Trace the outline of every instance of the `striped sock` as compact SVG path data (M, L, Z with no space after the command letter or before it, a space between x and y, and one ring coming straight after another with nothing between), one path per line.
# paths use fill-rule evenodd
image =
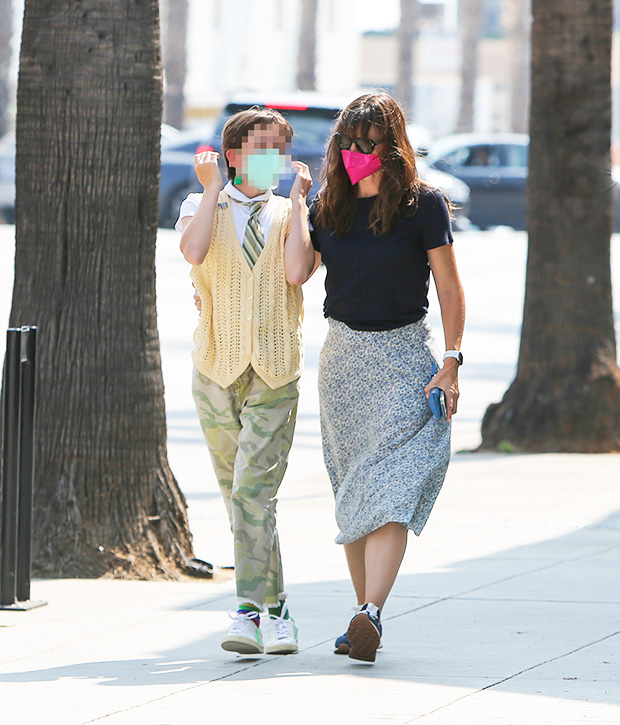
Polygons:
M258 628L260 625L260 609L254 605L245 603L238 606L238 613L245 614L249 615L249 617L254 623Z

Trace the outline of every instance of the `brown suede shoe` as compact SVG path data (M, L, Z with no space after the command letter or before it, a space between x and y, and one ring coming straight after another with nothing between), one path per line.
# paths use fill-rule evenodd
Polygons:
M369 603L364 605L359 613L350 622L346 635L351 647L348 656L353 659L368 662L374 662L376 658L376 652L381 643L381 637L379 617L379 610L373 605Z

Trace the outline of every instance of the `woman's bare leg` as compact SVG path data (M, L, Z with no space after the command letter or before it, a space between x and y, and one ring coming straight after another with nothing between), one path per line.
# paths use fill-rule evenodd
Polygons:
M362 537L354 542L344 545L345 552L350 573L357 598L358 604L361 605L365 603L366 581L366 570L365 557L366 537Z
M406 528L400 524L391 522L372 532L365 537L365 546L363 552L363 558L365 566L365 588L362 599L359 601L359 593L354 581L359 603L373 602L381 611L394 583L405 553L408 533ZM348 564L351 571L351 563Z

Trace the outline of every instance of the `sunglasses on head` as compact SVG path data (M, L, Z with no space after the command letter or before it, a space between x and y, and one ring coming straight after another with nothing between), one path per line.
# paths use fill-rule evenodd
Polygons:
M374 142L372 139L364 138L352 138L338 132L334 136L335 144L342 150L349 150L354 142L356 147L362 154L368 154L372 153L376 146L384 142L385 138Z

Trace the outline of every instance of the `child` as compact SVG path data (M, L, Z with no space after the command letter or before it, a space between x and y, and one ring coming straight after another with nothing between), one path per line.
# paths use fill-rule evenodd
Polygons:
M277 111L255 108L231 116L222 132L222 149L229 181L223 189L215 151L196 153L195 170L205 192L190 195L181 206L178 228L182 232L181 249L186 260L192 264L191 277L200 299L201 314L192 355L194 363L193 396L233 531L238 609L222 642L223 649L243 654L285 654L298 652L297 628L287 608L277 531L275 525L276 494L285 471L296 419L299 379L303 363L301 324L303 311L300 281L311 275L314 260L307 222L306 197L312 182L307 166L299 161L292 164L296 177L288 200L271 193L285 165L293 131L290 125ZM260 627L260 615L266 606L269 617L266 633Z

